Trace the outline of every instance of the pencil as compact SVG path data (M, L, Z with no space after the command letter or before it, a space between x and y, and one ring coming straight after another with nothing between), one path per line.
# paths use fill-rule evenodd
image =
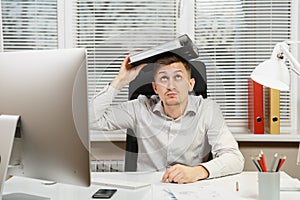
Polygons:
M256 159L253 159L255 158L251 156L251 159L254 164L258 170L259 171L261 172L262 170L260 166L259 165L259 164Z
M286 156L284 156L280 158L278 164L277 169L276 167L276 172L278 172L282 166L286 159Z
M263 162L261 154L259 154L259 157L258 155L257 160L263 172L267 172L266 168Z
M258 156L257 158L257 162L258 162L260 167L262 170L263 173L264 171L264 170L262 162L260 158Z
M267 167L264 154L262 150L261 149L261 153L260 153L263 167L265 173L266 172L268 171L267 168Z
M272 161L271 168L269 169L271 172L275 172L276 171L275 164L276 162L277 164L278 154L279 153L275 153Z

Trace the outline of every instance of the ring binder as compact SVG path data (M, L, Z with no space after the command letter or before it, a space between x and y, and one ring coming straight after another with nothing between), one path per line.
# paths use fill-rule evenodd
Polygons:
M154 47L150 49L144 51L140 53L129 56L130 60L130 65L134 66L133 67L143 63L151 63L155 62L159 55L160 55L167 52L171 52L187 60L193 59L198 57L199 56L197 47L188 36L188 35L184 34L173 40Z
M255 134L264 134L264 122L263 93L263 86L260 84L256 82L251 79L248 79L248 129Z

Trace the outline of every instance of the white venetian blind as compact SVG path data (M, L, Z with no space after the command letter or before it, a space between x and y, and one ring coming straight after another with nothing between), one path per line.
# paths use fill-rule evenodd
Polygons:
M57 16L57 0L1 0L2 14L2 19L3 47L4 51L17 51L21 50L44 49L53 49L58 47L58 39Z
M241 0L230 0L226 1L216 0L195 0L195 24L194 28L195 40L200 52L200 59L207 65L208 95L218 102L230 127L236 127L246 130L248 121L247 82L251 72L257 64L270 57L274 44L291 38L291 0L263 0L259 1ZM116 76L124 56L131 51L143 50L177 37L176 8L176 0L155 0L149 1L137 0L133 1L125 0L114 0L110 1L100 0L73 0L73 41L76 47L83 47L88 49L89 79L89 93L90 97L94 95ZM289 128L291 124L290 113L290 92L281 92L281 127ZM116 99L114 104L128 100L128 88L124 88Z
M74 0L73 14L74 12L73 23L74 43L76 47L82 47L87 49L88 53L88 62L89 68L88 72L89 96L91 97L98 92L117 75L122 61L129 52L143 50L172 39L176 37L176 0L136 0L132 1L126 0ZM128 87L123 89L115 99L114 104L128 100Z
M247 94L247 81L253 69L261 62L269 58L276 43L289 39L291 36L291 0L262 0L258 1L244 0L229 0L225 1L221 0L195 0L195 37L196 43L200 48L201 59L207 64L208 87L208 95L216 100L219 104L230 127L236 127L247 128L248 113ZM281 127L291 127L290 110L290 92L281 92L280 108L281 114Z

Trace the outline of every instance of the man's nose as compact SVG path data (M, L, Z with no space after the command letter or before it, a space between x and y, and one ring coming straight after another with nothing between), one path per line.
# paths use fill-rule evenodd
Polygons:
M167 88L170 89L174 89L176 86L175 80L171 78L170 78L167 84Z

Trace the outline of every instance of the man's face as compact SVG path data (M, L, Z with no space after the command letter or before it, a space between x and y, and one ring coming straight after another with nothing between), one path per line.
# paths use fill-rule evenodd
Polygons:
M192 91L195 83L194 79L191 79L184 65L180 62L176 62L169 65L161 65L157 70L154 79L155 82L152 85L154 90L158 95L164 106L173 106L184 105L184 103L187 103L188 93L190 91Z

